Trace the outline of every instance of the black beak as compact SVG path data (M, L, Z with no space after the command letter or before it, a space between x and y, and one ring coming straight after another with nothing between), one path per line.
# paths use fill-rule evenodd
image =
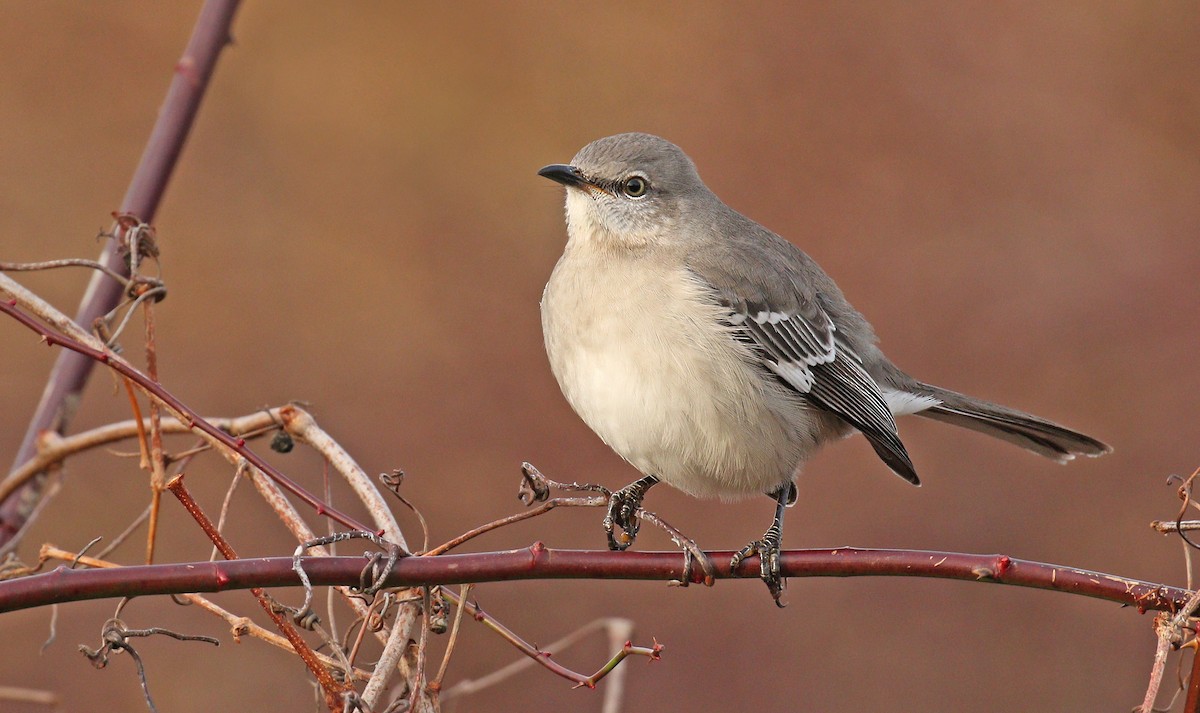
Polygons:
M575 166L560 164L553 164L543 167L538 171L538 175L549 179L569 187L583 188L592 184L584 178L579 170Z

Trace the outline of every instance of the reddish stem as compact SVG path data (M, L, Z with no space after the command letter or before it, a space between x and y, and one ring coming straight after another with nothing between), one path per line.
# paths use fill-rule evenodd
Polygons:
M326 702L330 710L340 710L342 695L351 689L347 684L337 682L312 649L292 624L274 605L261 587L250 587L250 591L320 684L326 695ZM187 511L191 514L203 531L226 560L235 561L238 556L231 544L226 540L184 486L184 477L181 473L166 484L166 488L174 494Z
M1200 713L1200 648L1193 648L1193 661L1191 671L1183 713Z
M842 548L784 551L781 557L782 574L789 577L914 576L997 583L1058 591L1111 601L1144 610L1177 611L1189 598L1185 589L1080 569L995 555L901 550ZM141 566L99 570L72 570L62 567L50 572L0 583L0 613L55 603L110 597L214 591L253 587L299 586L291 558L282 557L218 562ZM400 559L385 586L400 587L477 582L540 579L672 580L681 578L685 558L680 552L628 552L552 550L537 543L532 547L512 551ZM304 558L304 569L314 586L357 585L365 560L358 557ZM757 577L758 559L750 557L735 573L729 570L731 551L707 552L714 562L716 579Z

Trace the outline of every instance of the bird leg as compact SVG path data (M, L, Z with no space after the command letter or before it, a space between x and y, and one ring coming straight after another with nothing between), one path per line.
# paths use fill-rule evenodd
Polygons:
M784 511L790 501L794 502L795 486L789 483L770 494L777 500L777 508L773 522L761 539L750 542L733 556L730 569L736 570L745 558L758 554L760 558L760 577L766 585L777 606L784 607L780 600L784 583L780 573L780 552Z
M636 514L648 489L659 482L659 478L653 475L648 475L613 493L610 498L608 510L602 524L606 532L610 550L623 551L634 543L640 526L640 520ZM614 535L614 526L623 530L619 535Z

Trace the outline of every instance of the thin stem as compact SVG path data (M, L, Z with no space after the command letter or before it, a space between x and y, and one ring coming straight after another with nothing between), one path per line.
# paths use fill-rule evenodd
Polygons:
M0 261L0 271L10 272L35 271L65 267L85 267L100 271L127 289L132 281L123 274L98 261L78 258L69 258L46 261L23 263Z
M193 593L182 593L175 596L222 619L229 625L235 641L240 641L240 637L247 635L286 651L295 653L295 649L287 639L256 624L246 617L234 614L219 606L203 596ZM80 565L96 568L119 568L121 565L96 557L82 556L63 550L52 545L44 545L41 549L39 557L43 560L55 559L70 562L77 560ZM331 657L316 653L318 657L326 667L337 668L340 663ZM356 680L366 680L370 675L360 669L354 669L353 675Z
M431 688L436 691L440 691L444 677L451 657L454 651L465 608L462 603L468 600L472 584L464 584L460 590L458 597L459 603L456 610L446 649L440 666L435 678L430 684Z
M293 625L277 609L261 587L251 587L250 591L280 631L288 640L324 690L327 704L331 710L336 710L342 694L351 688L346 684L337 682ZM217 530L215 525L207 516L183 485L183 477L182 473L166 484L167 489L176 497L227 560L236 560L238 556L234 549Z
M240 0L208 0L202 8L186 48L174 68L174 75L155 124L121 205L121 212L135 214L148 223L152 221L195 118L222 49L229 43L231 25ZM63 431L71 414L68 404L80 397L95 361L73 353L63 352L56 361L41 399L14 458L14 466L24 462L34 455L39 434L48 430ZM88 326L117 305L125 286L98 271L90 281L74 321ZM38 497L8 498L0 504L0 555L18 538L30 514L30 503L37 502ZM121 257L118 240L111 240L106 245L98 261L122 276L129 271ZM36 481L24 487L37 489Z
M459 597L447 589L443 589L444 595L459 606L467 610L475 620L483 624L509 642L514 648L551 672L575 683L579 686L587 686L588 677L559 664L551 658L552 653L527 642L514 632L486 613L476 604Z
M1196 713L1200 712L1200 646L1196 645L1198 642L1193 638L1194 645L1191 645L1193 658L1183 713Z
M599 496L582 498L556 498L548 500L537 507L508 516L496 520L468 531L424 553L423 556L432 556L441 555L457 547L474 538L496 529L541 515L557 507L601 507L607 505L607 498Z
M632 622L628 619L616 618L604 618L594 620L546 646L546 650L562 652L595 631L602 629L608 631L610 644L615 647L628 640L633 630ZM519 659L478 679L461 680L441 693L441 702L460 696L473 694L504 681L538 663L537 659L527 658ZM610 678L605 695L606 699L604 710L607 711L619 703L620 690L614 690L614 686L619 687L618 677L620 670Z
M369 529L353 518L329 506L246 447L243 439L235 438L205 421L202 417L159 384L110 351L94 347L46 327L16 307L16 299L8 302L0 301L0 310L42 336L48 343L61 346L89 357L108 366L135 383L143 392L157 400L173 412L178 419L186 422L212 440L239 454L285 489L314 508L318 514L329 517L352 529Z
M648 657L652 661L661 660L661 652L665 647L655 641L652 647L643 647L635 646L630 642L625 642L624 646L607 662L597 671L577 686L582 687L594 688L597 682L609 674L626 658L631 655L639 655Z
M1164 534L1175 532L1200 530L1200 520L1180 520L1162 521L1156 520L1151 522L1151 527L1158 532Z
M4 500L30 478L73 455L89 449L134 437L149 427L148 419L117 422L65 437L52 432L45 434L37 455L15 468L0 483L0 501ZM219 417L207 417L203 419L232 436L248 439L254 438L278 425L278 407L235 418ZM171 417L161 422L164 434L192 433L193 429L191 425ZM176 460L198 451L192 449L176 456Z

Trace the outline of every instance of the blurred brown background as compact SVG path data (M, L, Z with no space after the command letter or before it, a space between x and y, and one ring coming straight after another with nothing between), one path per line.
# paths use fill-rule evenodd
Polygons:
M534 173L600 136L633 129L658 133L684 146L720 197L812 253L874 323L891 357L921 378L1055 418L1115 444L1115 455L1062 467L974 434L914 418L900 425L926 486L915 490L890 474L860 437L827 449L808 466L785 536L786 547L849 545L996 552L1184 584L1182 548L1146 526L1178 509L1166 476L1200 466L1196 352L1200 315L1200 24L1195 3L807 3L772 9L713 4L354 4L255 2L245 4L157 221L170 297L158 310L162 377L169 389L206 414L233 415L301 398L371 473L404 467L407 492L431 522L435 542L517 509L518 463L529 459L553 477L622 485L636 476L569 411L542 354L537 300L564 242L562 190ZM751 710L1129 710L1144 694L1154 643L1151 617L1083 598L1003 587L908 579L792 580L780 612L757 581L673 590L660 583L528 582L478 587L480 604L530 640L545 644L598 616L627 616L668 647L660 664L631 660L625 710L708 709L714 701ZM93 236L120 202L200 3L4 3L0 28L0 256L16 261L97 254ZM254 643L234 645L217 621L149 599L125 610L126 622L222 636L221 649L161 639L140 644L160 710L306 710L312 697L296 660ZM39 657L49 611L5 616L2 684L46 687L62 693L65 710L144 710L128 657L97 673L74 649L94 643L113 601L63 607L56 641ZM45 540L73 550L98 535L114 536L145 504L148 485L134 463L99 454L71 462L68 486L24 543L27 560ZM0 321L0 460L7 468L54 357L26 329ZM662 488L646 504L710 548L736 548L767 526L772 505L765 499L732 505L693 500ZM447 710L599 710L600 698L536 670ZM604 546L599 511L560 511L478 541L477 548ZM293 546L247 490L235 502L232 541L248 555L288 553ZM448 678L479 677L517 656L483 627L468 625ZM107 375L96 373L74 430L128 416ZM203 559L209 548L171 502L161 557ZM63 272L17 277L73 314L87 276ZM193 486L214 511L229 475L215 460L192 469ZM310 454L274 458L286 471L319 488L320 464ZM559 657L590 671L606 654L598 639ZM668 540L645 529L639 548L666 549ZM245 594L220 600L249 613Z

